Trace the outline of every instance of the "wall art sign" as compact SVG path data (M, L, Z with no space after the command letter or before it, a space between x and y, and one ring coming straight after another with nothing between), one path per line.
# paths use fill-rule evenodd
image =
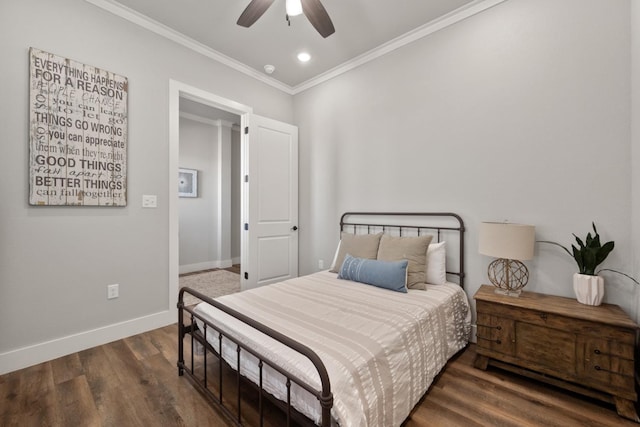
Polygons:
M41 205L126 206L127 196L127 151L128 129L127 109L128 95L128 81L126 77L30 47L30 118L30 174L29 205Z

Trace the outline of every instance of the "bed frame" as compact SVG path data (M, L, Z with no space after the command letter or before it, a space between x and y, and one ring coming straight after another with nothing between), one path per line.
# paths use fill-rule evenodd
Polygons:
M233 424L243 426L242 405L242 392L248 388L257 394L259 426L264 426L264 403L266 398L286 413L286 425L290 426L293 422L303 425L315 425L315 423L297 411L291 405L291 387L293 383L305 389L318 399L322 414L321 427L330 427L333 396L327 371L320 357L310 348L188 287L180 288L178 304L178 374L187 376L201 393ZM448 275L457 276L459 285L463 288L465 275L464 268L464 223L459 215L452 213L428 213L346 212L340 218L340 231L356 234L367 234L383 232L402 236L432 234L437 242L444 241L457 243L459 252L455 268L447 271ZM252 349L244 346L217 326L194 312L193 306L184 306L184 293L192 295L241 321L303 355L311 361L317 370L321 383L321 389L317 389L297 377L284 366L279 366L268 358ZM235 343L237 356L236 366L240 366L242 354L251 354L259 360L259 384L255 384L242 376L239 369L234 371L237 391L235 399L229 400L223 393L228 387L223 384L223 370L232 369L221 356L222 339ZM262 379L265 365L281 373L286 379L282 386L286 388L287 401L281 402L263 389ZM209 378L208 364L212 357L217 364L214 381ZM185 363L185 339L190 336L190 364ZM217 349L206 340L213 333L218 343ZM453 233L457 238L443 239L444 234ZM195 320L201 321L204 325L200 330ZM201 356L195 356L203 349Z

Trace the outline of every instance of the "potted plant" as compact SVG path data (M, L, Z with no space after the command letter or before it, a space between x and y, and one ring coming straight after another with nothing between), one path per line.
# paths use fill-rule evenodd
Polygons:
M624 276L630 279L637 284L640 284L637 280L626 274L616 270L606 268L596 271L596 269L608 256L614 248L614 242L612 241L601 244L599 235L594 222L592 224L594 235L589 232L584 241L574 234L578 246L572 244L572 252L562 245L552 241L539 241L542 243L547 243L555 245L561 248L574 258L578 266L579 272L574 274L573 279L573 285L577 300L583 304L596 306L601 304L604 296L604 279L598 274L603 271L610 271Z

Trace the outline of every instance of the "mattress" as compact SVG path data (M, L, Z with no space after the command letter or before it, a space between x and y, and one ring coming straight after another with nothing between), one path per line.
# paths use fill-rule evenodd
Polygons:
M337 274L326 271L218 298L220 302L272 328L313 349L319 356L327 368L334 397L332 412L333 423L342 426L398 426L405 420L450 357L467 345L470 328L470 310L466 294L457 284L428 285L426 290L411 290L407 293L400 293L337 278ZM205 303L200 303L194 311L249 348L256 350L319 390L320 379L312 363L305 357L226 314ZM292 406L318 424L321 418L321 410L317 398L293 383L291 392ZM267 367L263 371L263 388L281 400L286 401L285 379L280 373ZM256 358L247 352L241 352L240 372L257 385L259 376ZM222 356L232 368L237 369L236 345L223 338ZM207 338L214 348L219 349L218 335L210 329Z

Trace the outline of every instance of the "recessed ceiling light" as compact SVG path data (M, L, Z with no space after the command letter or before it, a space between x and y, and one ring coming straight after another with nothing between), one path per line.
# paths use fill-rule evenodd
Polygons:
M311 59L311 55L310 54L305 52L302 52L298 54L297 57L300 62L307 62Z

